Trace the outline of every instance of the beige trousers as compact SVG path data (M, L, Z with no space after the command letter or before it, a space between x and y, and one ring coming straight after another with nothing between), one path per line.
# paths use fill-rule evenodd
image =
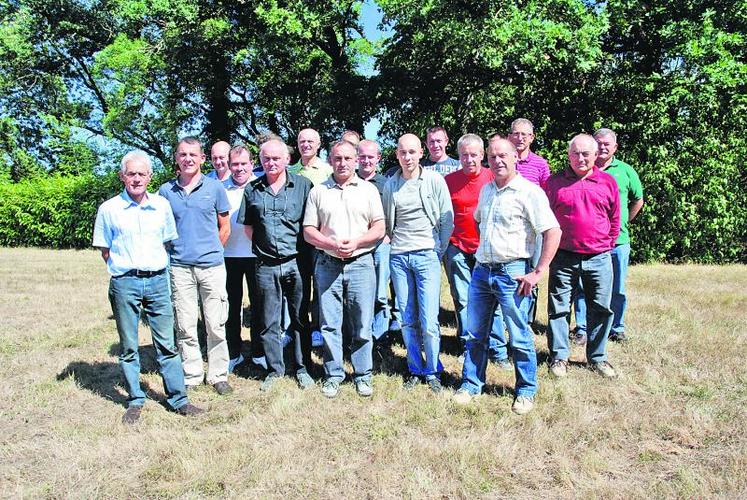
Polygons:
M225 325L228 315L228 300L225 286L226 280L226 268L222 265L206 268L194 266L171 266L171 275L172 297L175 313L175 323L177 334L177 342L181 356L186 386L200 385L205 378L201 351L199 346L197 326L199 310L198 293L202 303L204 321L207 333L208 368L206 381L210 385L227 380L229 357L225 331Z

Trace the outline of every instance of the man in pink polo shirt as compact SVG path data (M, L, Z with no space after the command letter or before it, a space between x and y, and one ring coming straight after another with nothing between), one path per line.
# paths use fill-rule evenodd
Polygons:
M517 171L526 179L544 189L546 183L550 176L550 171L548 163L544 158L529 150L535 138L534 127L531 121L525 118L518 118L511 123L511 130L508 138L516 147L519 159L516 165ZM529 311L530 325L535 323L538 295L538 286L532 290L532 302ZM532 268L537 266L542 246L542 235L538 234L535 246L535 253L531 259Z
M569 323L572 295L580 280L586 295L588 307L586 357L591 369L608 378L615 378L618 374L607 360L606 346L613 316L610 308L613 279L613 272L610 251L614 246L620 232L620 201L617 183L612 176L598 169L595 164L598 154L598 144L591 135L579 134L570 141L568 153L570 167L550 177L546 185L548 199L562 231L559 249L550 266L548 293L548 344L552 357L550 372L557 377L566 377L569 354Z

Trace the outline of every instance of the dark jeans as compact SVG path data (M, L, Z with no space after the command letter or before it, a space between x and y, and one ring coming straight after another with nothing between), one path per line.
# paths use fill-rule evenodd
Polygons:
M283 356L282 333L280 322L283 312L283 297L287 301L290 323L289 333L293 338L295 373L303 373L311 363L311 338L308 320L308 302L303 299L308 296L304 286L306 282L295 258L285 262L268 262L258 258L256 262L256 271L258 324L269 372L279 376L285 375L285 368Z
M226 272L226 288L229 306L228 319L226 323L226 335L230 359L237 359L241 353L242 341L241 337L243 296L244 290L243 284L245 279L252 311L250 325L251 343L251 358L259 358L265 355L259 335L258 319L259 313L256 307L256 288L255 263L256 257L224 257Z

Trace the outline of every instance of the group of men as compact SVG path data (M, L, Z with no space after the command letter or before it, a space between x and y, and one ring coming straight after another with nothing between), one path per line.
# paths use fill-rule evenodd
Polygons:
M458 160L447 156L448 136L442 126L427 130L427 160L419 137L405 133L396 144L397 167L383 175L378 172L381 155L378 144L349 131L330 147L326 162L319 157L320 137L314 129L303 129L296 138L300 160L291 166L291 149L277 136L268 134L258 146L261 171L255 170L249 149L219 141L210 149L214 171L204 176L200 170L206 159L201 143L191 136L178 141L175 154L177 177L161 186L156 196L145 191L153 171L148 156L134 151L122 158L120 176L126 189L99 207L92 244L100 249L111 276L109 295L121 342L120 361L128 388L128 406L123 422L137 422L146 397L139 384L138 322L142 310L148 318L169 408L185 416L203 412L188 401L188 389L206 382L222 395L232 392L227 375L243 362L241 331L245 280L251 305L251 361L267 370L259 390L268 391L286 374L283 352L288 339L292 345L292 372L302 390L316 385L310 374L312 331L320 331L324 372L321 393L333 399L344 380L343 343L348 341L355 391L362 397L372 396L373 340L384 341L389 330L401 328L408 364L405 389L424 383L435 393L441 392L439 302L443 261L456 310L458 335L464 360L461 384L453 399L466 404L483 390L489 360L515 371L516 388L512 411L522 415L532 410L537 387L533 323L538 280L549 271L548 343L551 353L550 372L558 378L567 375L571 304L576 301L577 344L585 344L589 367L608 378L618 375L607 360L606 339L624 340L625 282L630 242L626 225L644 204L640 182L633 168L615 158L616 134L610 129L575 136L568 145L568 167L552 176L546 161L530 150L535 130L527 119L516 119L507 137L491 136L486 152L483 139L467 133L457 141ZM204 367L197 326L200 307L207 335L207 372ZM390 279L394 304L390 306Z

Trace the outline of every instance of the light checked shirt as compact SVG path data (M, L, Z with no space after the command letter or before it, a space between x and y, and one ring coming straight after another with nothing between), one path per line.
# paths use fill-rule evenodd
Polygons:
M550 207L547 197L540 187L517 174L505 187L500 188L493 182L486 184L481 191L474 217L479 226L480 234L480 241L475 260L483 264L497 264L506 263L514 260L531 258L535 250L536 235L560 225Z
M119 276L135 269L147 271L156 271L164 269L168 263L168 256L163 244L178 237L173 214L169 202L158 194L148 193L140 205L134 202L127 192L123 190L121 194L106 201L98 208L93 235L93 247L109 248L108 271L113 276Z

